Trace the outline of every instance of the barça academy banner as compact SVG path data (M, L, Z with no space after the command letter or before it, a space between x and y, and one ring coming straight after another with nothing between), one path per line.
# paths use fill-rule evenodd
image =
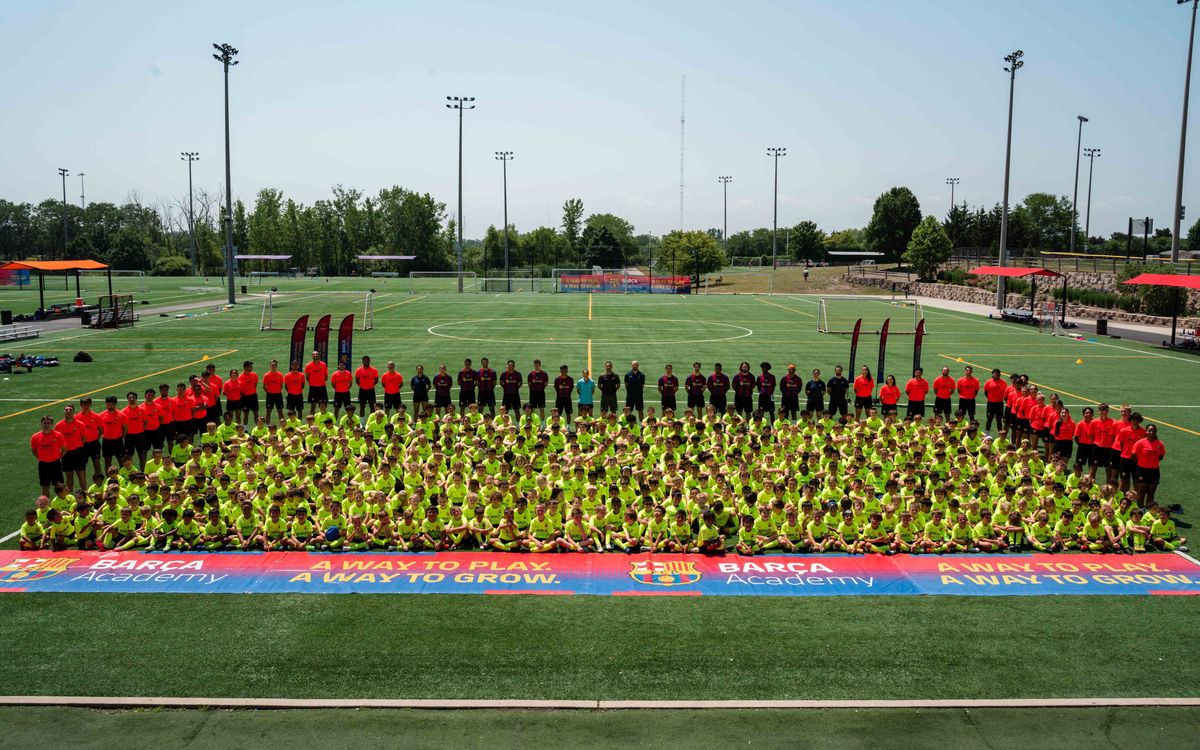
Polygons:
M676 595L842 596L847 595L1200 595L1200 566L1189 558L1169 553L1128 556L1075 555L819 556L708 557L685 555L442 553L438 554L208 553L69 552L47 553L0 551L0 592L251 593L559 594L649 596Z
M559 277L559 291L566 293L646 293L689 294L692 278L687 276L659 276L612 274L587 274L585 275L563 275Z

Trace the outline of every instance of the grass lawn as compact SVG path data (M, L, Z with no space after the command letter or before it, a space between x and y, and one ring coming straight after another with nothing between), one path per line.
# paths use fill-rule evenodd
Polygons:
M0 747L68 746L79 749L120 747L158 749L186 744L190 748L289 748L333 743L349 747L462 748L512 748L617 745L633 748L726 748L736 746L759 748L910 748L917 747L990 748L999 745L1060 748L1155 747L1193 746L1200 708L1144 708L921 710L733 711L542 711L286 710L264 711L191 710L118 711L47 708L2 708L0 720L6 727Z
M755 698L1080 696L1085 695L1199 695L1194 637L1200 601L1189 597L754 599L612 599L583 597L42 595L0 594L0 641L9 657L0 668L0 693L314 696ZM355 333L354 355L371 354L380 365L392 358L409 378L416 363L457 365L464 357L545 361L550 370L565 362L574 374L612 359L622 371L636 358L652 378L668 360L685 369L693 361L796 363L802 372L846 362L848 338L816 333L816 297L449 294L446 281L426 282L430 291L413 294L401 280L330 281L329 289L377 287L375 330ZM27 446L41 413L61 414L59 401L177 382L209 360L225 371L251 358L261 373L270 357L286 358L288 331L259 332L257 304L188 318L145 318L136 328L113 332L67 330L21 346L25 351L59 355L64 366L0 380L0 461L9 468L0 491L0 525L11 532L36 494L36 470ZM1168 452L1159 499L1188 505L1200 474L1200 416L1190 392L1200 360L1125 341L1079 342L1042 336L1028 328L928 308L924 368L1019 369L1076 406L1102 400L1134 404L1161 426ZM321 281L281 281L276 316L285 328L297 315L361 313L362 295L323 296ZM888 346L887 369L905 377L912 363L911 337L896 336ZM870 321L907 311L866 302L863 313ZM866 336L858 360L875 368L878 340ZM69 362L81 348L96 358L92 365Z

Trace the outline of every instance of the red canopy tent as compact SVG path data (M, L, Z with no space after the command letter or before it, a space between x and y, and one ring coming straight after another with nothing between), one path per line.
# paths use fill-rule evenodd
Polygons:
M7 262L0 266L0 270L22 270L37 271L39 280L39 309L45 310L44 291L44 272L75 272L77 298L81 297L78 271L85 270L108 270L109 297L112 295L111 270L108 265L94 260L83 259L81 260L44 261L31 260Z
M1200 277L1175 274L1157 274L1144 273L1122 283L1129 285L1141 285L1171 287L1175 289L1173 300L1171 334L1170 346L1174 347L1175 343L1178 317L1179 311L1180 289L1200 289Z
M1038 267L1034 268L1003 266L981 266L967 272L972 275L981 275L1011 278L1030 278L1030 312L1036 312L1035 304L1036 286L1037 277L1063 277L1062 303L1060 306L1062 311L1061 321L1065 324L1065 315L1067 295L1067 281L1064 275L1048 269Z

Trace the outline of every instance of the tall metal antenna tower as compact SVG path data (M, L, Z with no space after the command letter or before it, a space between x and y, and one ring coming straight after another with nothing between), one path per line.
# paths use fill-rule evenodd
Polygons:
M685 111L686 75L681 77L681 109L680 130L681 134L680 139L680 189L679 228L682 232L684 228L684 159L685 151L684 147L685 143Z

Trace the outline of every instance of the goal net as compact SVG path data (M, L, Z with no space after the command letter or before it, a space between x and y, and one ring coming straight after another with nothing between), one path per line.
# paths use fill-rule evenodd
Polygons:
M1037 320L1040 332L1047 335L1072 337L1077 336L1077 332L1074 333L1067 330L1062 323L1062 310L1056 301L1047 301L1044 305L1041 315Z
M283 293L269 291L263 300L260 318L260 331L288 329L296 318L305 314L318 318L325 314L344 315L352 313L360 315L356 328L363 331L373 329L375 291L330 291Z
M113 270L83 270L79 271L81 294L109 293L109 273L111 273L112 287L112 294L116 295L120 294L147 293L149 289L144 271L111 269Z
M857 320L862 319L862 333L878 333L885 319L890 319L889 334L914 334L919 321L924 317L924 309L918 300L909 298L894 298L886 296L831 296L819 298L817 313L817 329L822 334L851 334Z
M487 293L551 293L556 291L555 279L549 278L525 277L514 278L487 278L480 281L479 291Z
M730 266L737 267L763 267L763 257L760 255L753 256L734 256L730 258Z
M410 293L450 292L457 292L460 274L455 271L411 271L408 276ZM465 271L461 274L463 291L479 292L479 283L476 272Z

